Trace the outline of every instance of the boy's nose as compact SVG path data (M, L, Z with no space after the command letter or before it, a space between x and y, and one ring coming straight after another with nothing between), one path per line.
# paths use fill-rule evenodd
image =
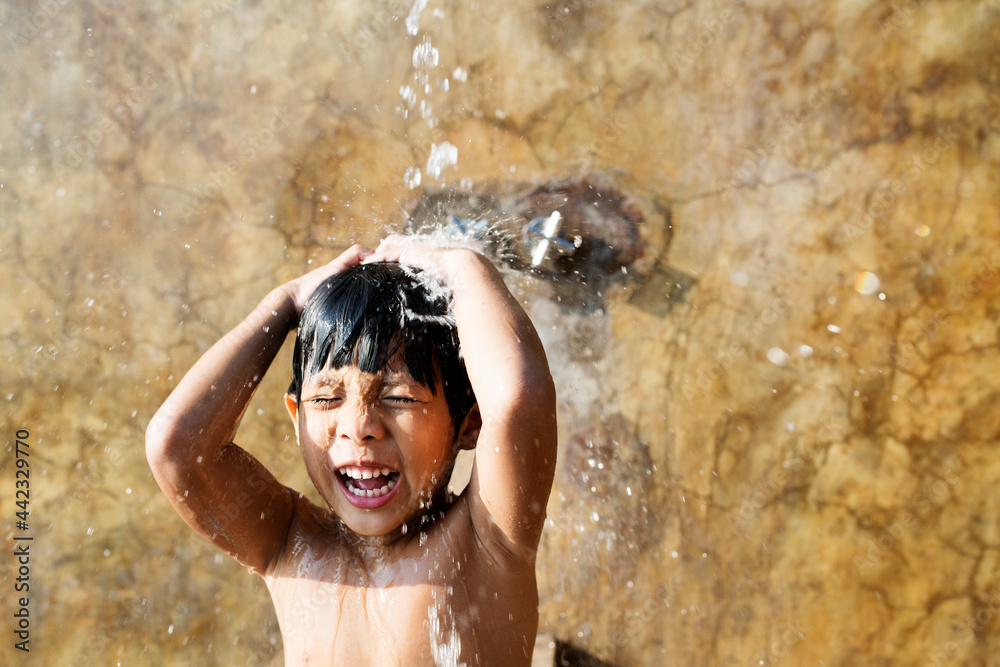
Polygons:
M338 422L338 436L358 442L370 439L380 439L385 435L385 430L381 420L373 407L363 402L358 402L347 409Z

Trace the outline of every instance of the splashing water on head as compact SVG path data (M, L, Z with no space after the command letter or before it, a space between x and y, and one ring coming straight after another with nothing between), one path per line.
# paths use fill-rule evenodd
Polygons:
M445 315L435 315L418 313L404 305L403 313L404 321L412 321L433 322L455 327L455 319L451 308L452 290L440 274L431 269L419 268L402 264L403 270L426 290L431 301L447 303L447 309ZM445 229L437 228L432 230L406 234L411 239L426 246L440 248L465 248L484 253L486 244L476 238L452 233Z

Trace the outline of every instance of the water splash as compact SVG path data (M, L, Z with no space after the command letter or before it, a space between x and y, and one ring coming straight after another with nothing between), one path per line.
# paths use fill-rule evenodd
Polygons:
M431 647L435 665L439 667L467 667L466 663L460 661L461 651L461 639L454 625L453 619L450 623L447 612L448 606L445 599L438 600L438 591L434 590L431 594L432 601L428 608L428 616ZM451 593L451 586L446 593Z
M421 182L421 170L416 167L409 167L404 174L404 183L408 189L412 190L419 186Z
M419 31L420 16L422 12L428 4L428 0L415 0L414 4L409 13L405 21L407 33L412 36L416 36Z
M439 63L439 51L431 43L429 39L425 36L423 40L414 50L412 56L412 63L414 68L428 70L435 68Z
M426 165L426 172L431 176L435 178L439 178L444 168L456 164L458 157L458 151L457 147L447 141L440 144L432 144L431 150Z

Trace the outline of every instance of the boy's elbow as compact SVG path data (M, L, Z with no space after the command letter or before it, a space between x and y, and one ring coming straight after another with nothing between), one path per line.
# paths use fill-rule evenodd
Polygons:
M169 441L166 436L163 424L155 416L148 425L145 432L145 452L147 461L152 468L156 468L157 464L166 459L169 448Z
M161 410L155 414L147 426L145 433L145 451L148 463L155 468L177 457L182 445L183 437L176 423L165 416Z

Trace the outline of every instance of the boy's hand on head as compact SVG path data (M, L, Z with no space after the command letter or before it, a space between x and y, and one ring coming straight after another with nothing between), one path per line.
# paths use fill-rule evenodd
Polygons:
M541 341L523 308L508 290L497 267L488 258L470 248L458 246L436 246L429 238L388 236L364 262L393 261L420 269L441 280L450 290L461 352L477 403L482 426L476 429L479 444L468 493L473 523L488 544L497 544L496 554L520 553L533 560L545 517L544 511L554 475L557 436L555 390Z
M457 253L473 251L467 248L438 246L425 237L390 235L381 241L377 249L363 260L363 263L376 262L396 262L436 274L443 278L447 271L447 259Z
M301 316L305 304L319 285L329 277L361 263L375 251L359 244L355 244L328 263L286 284L285 287L295 306L297 314Z

